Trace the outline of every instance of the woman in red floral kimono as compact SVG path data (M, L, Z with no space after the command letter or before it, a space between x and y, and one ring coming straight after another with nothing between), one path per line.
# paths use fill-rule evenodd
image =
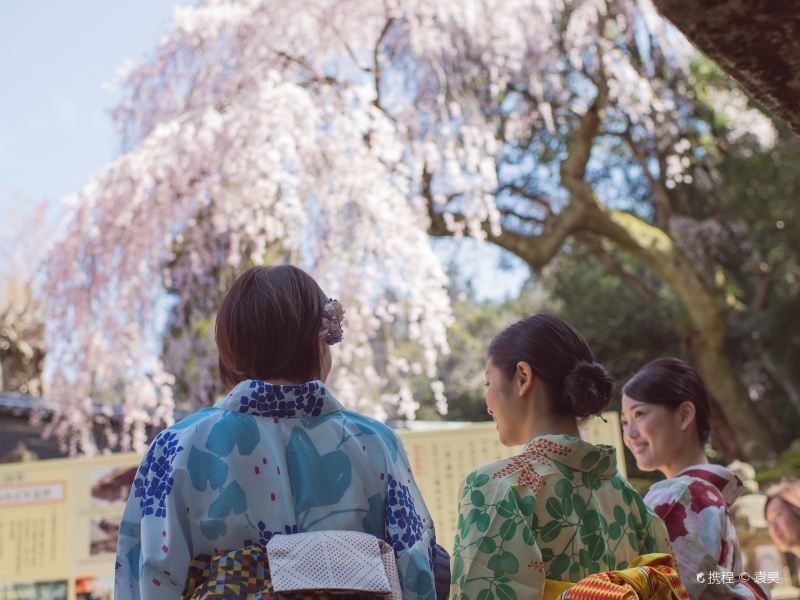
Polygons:
M715 598L756 600L769 597L768 592L757 585L742 570L742 557L729 508L745 489L737 476L722 466L710 464L703 450L711 431L709 419L710 404L707 390L697 372L684 362L673 358L660 358L644 366L623 388L622 421L624 443L632 452L639 468L645 471L661 471L668 479L654 483L643 500L665 521L682 582L692 598Z

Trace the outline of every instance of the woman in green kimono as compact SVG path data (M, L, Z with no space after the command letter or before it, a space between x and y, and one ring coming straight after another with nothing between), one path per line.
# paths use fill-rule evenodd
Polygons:
M615 450L609 446L594 445L580 439L576 421L601 411L608 403L614 382L604 367L596 362L588 343L574 328L554 316L539 314L513 324L497 336L490 345L486 365L486 401L489 414L494 418L501 442L508 446L526 444L521 454L477 469L467 477L461 494L452 576L453 600L488 600L492 598L538 600L544 596L545 579L575 582L593 573L626 568L632 559L644 553L671 552L664 524L616 469Z

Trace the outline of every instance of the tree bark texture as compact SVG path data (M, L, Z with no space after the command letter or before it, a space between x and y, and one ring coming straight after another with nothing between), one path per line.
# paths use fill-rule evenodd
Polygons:
M796 133L800 135L800 3L796 0L653 0L659 11L682 31L690 41L737 81L769 110L786 121Z

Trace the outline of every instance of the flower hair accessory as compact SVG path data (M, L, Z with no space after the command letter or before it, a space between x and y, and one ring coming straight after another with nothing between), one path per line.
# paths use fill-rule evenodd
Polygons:
M329 345L332 345L342 341L343 337L343 333L342 324L345 312L340 302L330 297L323 305L322 316L322 325L319 333L320 339Z

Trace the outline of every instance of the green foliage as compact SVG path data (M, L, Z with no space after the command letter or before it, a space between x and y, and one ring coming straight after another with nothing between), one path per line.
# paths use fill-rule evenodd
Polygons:
M776 461L769 463L758 463L754 464L756 472L756 480L761 488L764 489L770 485L785 479L789 479L800 478L800 439L797 439L790 447L780 454Z

